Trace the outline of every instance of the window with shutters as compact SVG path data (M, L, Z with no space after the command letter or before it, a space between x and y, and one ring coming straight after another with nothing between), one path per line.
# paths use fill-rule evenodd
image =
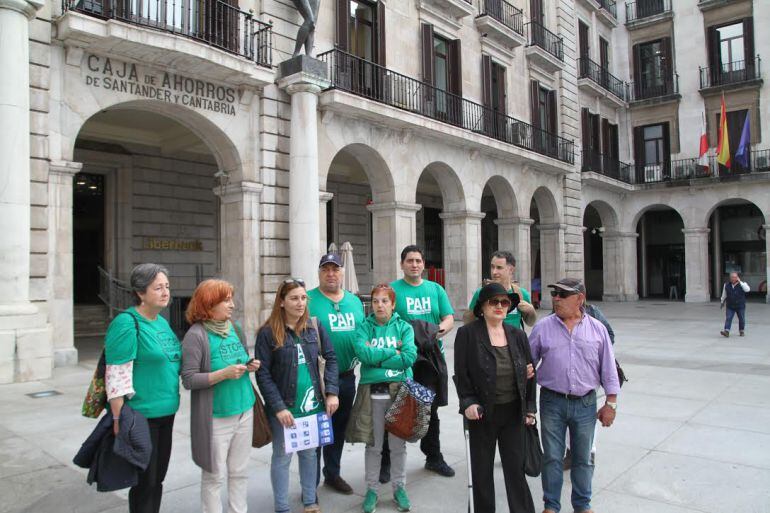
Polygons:
M644 165L652 165L659 164L669 157L665 155L664 148L665 148L663 136L664 129L662 124L657 124L643 127L642 135L643 137L643 146L644 150L643 161Z
M491 108L497 113L504 115L506 114L506 96L505 87L506 81L505 76L506 74L505 67L492 61L491 70L491 91L492 95L491 100Z
M669 179L671 175L670 170L671 165L670 155L669 124L667 122L637 127L634 130L635 159L637 171L637 182L658 182Z
M422 96L432 105L425 105L429 110L439 118L454 124L462 124L462 86L461 63L461 48L459 39L449 39L434 33L432 25L422 24L423 40L423 80L435 88L435 93L427 92Z
M662 39L639 44L634 47L635 61L635 80L634 93L637 100L667 95L675 92L673 73L673 65L671 55L671 38Z
M350 47L348 52L353 55L369 61L377 62L377 47L375 33L377 22L377 11L376 4L371 3L364 0L350 0L349 41Z

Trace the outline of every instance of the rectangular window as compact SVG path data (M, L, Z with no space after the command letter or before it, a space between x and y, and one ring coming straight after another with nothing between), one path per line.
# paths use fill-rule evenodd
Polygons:
M492 95L491 100L491 107L496 112L504 115L506 112L506 93L505 89L506 85L505 67L492 61L491 72L491 91Z
M643 43L634 46L634 93L637 100L667 95L674 92L673 66L671 44L671 38L665 38Z
M362 0L350 0L349 41L350 47L349 52L353 55L369 61L376 62L377 58L376 54L377 48L375 36L375 29L377 21L376 16L377 12L376 5Z
M634 141L637 179L638 183L663 181L670 178L670 155L669 124L667 122L639 127L634 128Z

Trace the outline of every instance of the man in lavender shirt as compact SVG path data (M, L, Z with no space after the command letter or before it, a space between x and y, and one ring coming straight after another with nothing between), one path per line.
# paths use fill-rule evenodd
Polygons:
M617 395L620 389L611 341L603 324L585 313L583 306L585 299L585 286L579 279L565 278L550 286L555 312L536 323L529 338L533 361L537 369L537 382L541 385L540 412L544 458L542 473L545 509L543 513L558 513L561 508L560 500L563 481L562 459L565 451L565 434L569 431L572 459L570 474L572 485L571 502L575 513L594 513L590 508L593 467L590 456L596 418L606 427L612 426L617 408ZM601 385L605 389L606 403L597 411L596 389Z

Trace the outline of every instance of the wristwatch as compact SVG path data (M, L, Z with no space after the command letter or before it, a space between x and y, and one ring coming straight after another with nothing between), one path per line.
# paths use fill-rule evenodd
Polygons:
M616 402L612 402L606 401L605 404L606 405L610 407L613 411L617 411L617 404Z

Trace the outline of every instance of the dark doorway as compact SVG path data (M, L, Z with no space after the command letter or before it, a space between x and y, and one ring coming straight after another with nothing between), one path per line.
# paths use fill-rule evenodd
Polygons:
M684 300L686 292L685 258L684 237L682 230L684 226L680 215L672 209L650 210L643 215L638 224L637 229L639 236L637 240L638 268L638 288L640 297L657 297L680 300Z
M105 181L103 175L84 173L78 173L74 179L73 202L73 270L74 304L99 304L99 276L98 267L104 267L105 227Z
M600 216L595 207L588 205L584 213L583 224L585 230L583 234L584 244L584 272L587 298L590 300L601 300L603 293L603 271L604 267L603 258L603 245L602 234L604 230Z
M432 268L443 269L443 223L440 217L441 209L426 207L424 209L425 257L425 265L426 269Z

